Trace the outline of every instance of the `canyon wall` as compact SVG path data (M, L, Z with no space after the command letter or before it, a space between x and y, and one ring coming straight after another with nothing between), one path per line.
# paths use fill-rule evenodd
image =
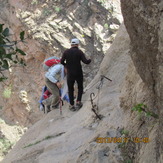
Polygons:
M92 64L86 67L83 64L84 72L84 79L85 77L84 85L87 85L93 78L96 74L99 68L99 66L102 60L113 41L122 19L119 0L113 2L109 2L93 0L68 0L64 1L48 0L31 0L27 1L23 0L0 0L0 23L9 28L12 40L19 40L19 34L21 31L25 31L25 43L18 43L18 47L24 51L27 55L23 58L25 61L27 66L24 67L20 66L13 67L11 72L6 72L6 76L8 76L8 80L0 85L1 92L0 97L0 108L1 124L0 122L1 133L0 138L5 139L2 145L5 149L3 154L6 154L6 148L10 149L29 127L45 116L39 109L39 104L38 102L41 95L42 88L45 84L44 79L44 72L42 68L43 59L53 56L61 57L61 56L65 49L70 47L70 40L75 37L80 38L80 47L85 53L87 57L92 59ZM7 146L4 143L9 142ZM13 132L16 134L9 135ZM6 131L10 128L10 132Z
M19 85L14 89L15 94L14 98L21 99L19 93L25 87L28 94L30 103L15 104L11 99L7 101L3 97L3 103L7 103L3 112L4 118L12 123L17 122L30 127L2 162L7 163L30 163L28 162L38 163L49 162L64 163L98 162L103 163L107 162L112 163L130 162L137 163L163 163L163 136L163 117L162 107L163 77L162 36L163 22L162 18L163 2L154 0L121 0L121 5L124 21L119 30L114 41L112 39L116 36L112 32L117 30L120 24L121 16L114 17L113 11L119 8L113 5L119 1L112 1L107 4L106 1L92 1L84 0L80 1L68 0L63 4L59 1L28 1L30 2L10 0L12 1L3 1L3 9L7 8L6 12L12 9L16 13L9 16L19 17L18 25L28 31L28 35L31 39L27 40L30 46L20 45L27 50L26 62L28 63L26 68L17 68L11 76L9 83L14 80ZM69 47L69 40L75 36L81 39L81 49L85 51L88 57L92 58L93 62L88 68L84 67L86 82L85 92L83 96L84 106L77 112L71 112L67 109L68 105L63 105L63 115L59 115L59 110L53 110L49 114L45 115L38 113L36 105L37 98L43 84L43 77L41 74L41 63L45 58L54 54L60 56L64 49ZM120 143L116 142L108 143L98 143L96 139L100 137L105 138L119 138L131 141ZM100 121L92 111L92 106L90 96L91 93L96 93L93 102L98 108L97 113L103 117ZM13 110L22 109L21 114L15 119ZM133 110L133 108L140 105L147 106L142 110ZM147 138L148 142L138 141L141 138ZM25 84L21 84L24 82L21 77L26 80ZM108 77L102 79L101 75ZM94 15L89 12L94 10ZM109 78L113 81L111 82L106 79ZM37 91L36 86L39 88Z
M159 120L153 123L153 132L146 130L146 134L148 133L152 135L153 147L146 147L150 150L147 152L145 152L144 156L139 157L139 162L143 162L143 158L148 162L162 162L163 150L162 145L163 141L162 132L162 124L163 120L162 118L163 112L162 110L163 104L162 100L163 96L162 94L163 90L163 63L162 40L162 25L163 21L162 18L163 4L160 0L156 1L155 0L145 1L136 0L131 1L121 0L121 6L125 25L131 41L130 55L132 59L136 72L140 77L144 84L143 84L147 91L140 92L136 89L132 89L138 84L138 81L130 78L130 74L128 74L129 81L126 85L126 89L128 93L128 96L124 97L123 102L123 107L130 107L135 103L144 103L148 105L148 110L155 113L159 115ZM145 123L150 123L151 120ZM128 88L131 88L130 92ZM140 128L139 131L137 132L141 132Z
M10 0L1 1L1 23L10 28L14 40L19 39L19 33L24 30L25 32L25 42L18 45L28 55L24 58L27 65L26 67L21 67L13 68L6 85L2 85L1 89L4 91L6 89L10 86L12 87L12 93L10 98L6 99L2 97L0 101L3 109L3 113L8 121L28 126L36 122L41 115L38 112L38 101L41 94L41 90L44 85L44 72L42 68L42 63L45 58L52 56L56 56L61 57L65 49L70 47L70 40L75 37L79 38L80 42L80 48L85 52L87 57L92 59L92 63L87 69L83 64L85 81L85 85L89 83L95 75L103 58L113 41L117 31L122 21L122 17L120 7L120 3L118 0L113 2L106 2L94 0L92 1L87 0L83 1L67 0L64 4L62 1L46 0L41 1L33 0L26 1ZM22 97L24 90L27 97Z

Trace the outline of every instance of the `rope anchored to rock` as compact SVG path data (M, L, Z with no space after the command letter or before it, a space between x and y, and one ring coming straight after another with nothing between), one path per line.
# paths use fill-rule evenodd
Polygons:
M93 97L91 97L96 95L93 93L91 93L90 96L92 106L92 110L95 114L98 119L101 120L102 116L98 114L97 115L98 106L96 105L94 105L93 101Z
M100 121L103 117L104 116L97 113L98 109L98 105L99 97L100 89L101 89L103 84L103 80L106 79L110 81L113 81L107 77L103 75L101 75L101 77L100 84L96 87L98 90L97 96L96 97L95 96L93 100L93 96L94 96L96 95L92 92L90 95L90 99L92 107L92 109L91 109L94 113L96 115L96 119L97 117ZM93 101L95 98L96 98L97 97L98 97L97 104L96 106Z

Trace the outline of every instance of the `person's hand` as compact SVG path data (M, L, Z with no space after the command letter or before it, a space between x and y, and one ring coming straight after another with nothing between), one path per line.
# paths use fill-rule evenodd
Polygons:
M57 82L56 84L58 87L59 88L63 87L62 86L60 82Z

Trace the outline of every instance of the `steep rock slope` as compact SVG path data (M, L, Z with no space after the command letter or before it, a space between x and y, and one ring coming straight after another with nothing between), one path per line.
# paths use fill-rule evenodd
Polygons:
M83 98L84 104L81 110L75 113L69 111L65 105L64 107L62 116L59 115L59 110L55 110L51 112L41 120L31 127L2 162L9 163L9 162L18 163L27 163L31 162L36 163L46 162L50 163L79 162L119 162L123 160L117 143L107 143L101 144L96 142L96 137L117 137L121 136L120 130L127 125L130 114L124 114L124 111L120 107L120 91L127 72L128 67L131 60L128 54L129 50L129 43L130 41L123 24L113 44L102 62L100 70L91 83L87 87ZM91 103L89 97L93 91L97 96L94 100L94 104L98 104L98 113L104 116L101 120L97 120L94 113L91 110ZM104 75L112 79L112 83L105 79L100 91L95 88L100 84L100 75Z
M18 123L21 125L29 126L37 121L41 116L38 112L38 102L42 87L44 84L44 73L42 67L42 61L46 58L54 55L60 57L65 49L70 47L70 39L77 36L81 42L80 47L86 54L86 55L92 59L92 64L87 68L84 66L84 75L86 79L85 84L89 83L98 71L101 62L106 52L109 48L113 41L117 30L122 21L122 19L119 0L112 2L106 2L94 0L76 1L72 0L68 0L64 3L61 1L45 0L41 1L33 0L25 1L9 0L5 0L0 3L1 10L0 14L2 23L11 28L13 34L14 40L19 39L19 32L25 29L26 35L26 44L19 44L19 47L23 49L28 55L24 58L27 64L25 68L20 67L12 69L12 73L9 74L9 79L7 84L12 87L10 98L6 99L1 95L0 101L4 117L9 123ZM8 86L2 84L1 89L3 90L8 88ZM26 91L26 97L22 97L22 91Z
M63 109L63 116L59 116L59 110L55 110L51 112L41 120L31 127L4 160L5 163L9 162L21 163L36 162L92 162L118 162L125 161L138 163L162 163L162 137L162 98L162 34L162 11L163 3L160 1L140 1L136 0L128 1L121 0L122 4L122 9L124 16L125 25L129 34L129 38L124 26L122 26L113 44L104 58L101 64L98 72L94 79L86 88L83 100L84 104L83 108L75 114L67 110L67 105ZM138 143L131 141L121 145L121 148L118 148L118 143L105 143L101 144L96 142L96 137L118 137L123 136L127 138L133 137L142 138L147 137L151 141L147 143L142 142ZM131 111L132 107L141 103L146 104L149 111L154 112L160 115L158 120L152 117L147 117L142 113L141 119L135 111ZM90 93L94 92L97 95L93 102L99 107L98 113L104 116L102 120L96 120L94 114L91 110ZM105 79L102 86L101 74L112 79L112 83ZM96 89L96 85L100 87L100 91Z
M5 84L1 83L0 88L2 93L0 95L0 138L3 142L0 146L0 148L7 146L4 142L10 142L8 148L11 148L25 131L24 127L30 127L45 115L39 111L38 102L41 92L42 87L44 84L44 73L42 67L42 63L44 59L52 55L61 56L63 51L70 46L69 42L72 37L77 37L81 40L80 48L86 53L87 57L91 57L93 63L87 67L84 67L85 84L89 83L95 75L103 58L113 41L117 31L122 21L122 17L120 9L120 1L118 0L111 1L91 0L68 0L64 1L58 0L27 0L29 1L21 0L1 0L0 7L0 23L4 23L5 27L9 27L13 38L13 40L19 40L19 33L24 30L25 32L25 44L18 44L19 48L23 49L28 54L24 58L27 65L26 67L13 67L11 72L7 74L9 78ZM13 131L15 136L8 136L8 134ZM6 149L1 151L3 155L7 153ZM8 98L4 98L4 94L7 94ZM10 132L6 131L10 128Z

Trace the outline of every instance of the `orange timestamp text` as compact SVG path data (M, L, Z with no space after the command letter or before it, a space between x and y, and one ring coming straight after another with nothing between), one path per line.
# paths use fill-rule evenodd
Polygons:
M100 137L96 138L96 143L129 143L127 142L131 141L135 143L149 143L150 141L148 137L141 138L139 137Z

